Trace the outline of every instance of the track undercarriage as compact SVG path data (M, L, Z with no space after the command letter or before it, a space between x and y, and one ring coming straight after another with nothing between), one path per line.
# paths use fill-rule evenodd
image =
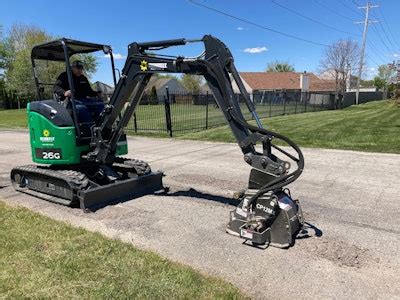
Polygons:
M74 206L78 205L83 209L88 209L95 208L107 203L138 195L150 193L164 189L162 183L163 172L152 172L150 167L146 162L139 160L117 157L112 165L102 165L70 166L67 168L53 165L49 166L31 165L21 166L13 168L11 172L11 180L13 185L16 190L50 201L67 206Z

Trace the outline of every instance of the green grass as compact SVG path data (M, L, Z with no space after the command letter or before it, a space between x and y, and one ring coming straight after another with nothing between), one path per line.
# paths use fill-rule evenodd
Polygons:
M27 126L27 121L26 110L24 109L15 109L13 110L4 110L0 111L0 128L26 128Z
M285 135L292 139L301 146L306 147L314 147L381 152L400 153L400 107L394 105L388 101L377 101L355 106L343 110L327 111L275 117L262 120L267 128ZM230 130L227 126L223 126L205 131L183 134L179 138L200 140L230 142L235 142Z
M64 223L55 221L22 208L12 208L0 201L0 239L1 243L0 254L0 298L153 298L217 298L230 299L243 298L242 294L230 284L221 280L203 275L190 268L160 257L153 253L135 249L131 245L108 239L99 234L91 233L82 229L72 227Z
M270 129L288 136L301 146L308 147L330 148L367 151L400 153L400 108L386 101L376 101L342 110L314 112L302 114L281 116L263 119L263 123ZM192 127L205 128L205 106L172 105L172 124L174 129ZM165 130L165 113L163 105L140 105L137 111L138 124L142 127L151 127L155 129ZM201 140L227 142L236 142L227 126L221 126L212 129L195 132L186 131L174 132L174 136L179 138ZM0 111L0 127L11 127L26 126L25 110L15 111ZM209 105L209 126L224 123L224 119L219 108ZM284 108L280 105L269 107L268 105L256 107L261 116L274 115L281 114ZM167 137L166 132L157 132L139 131L139 135L144 135L156 137ZM286 112L303 111L304 107L286 106ZM313 106L308 108L314 110Z
M179 104L173 104L171 107L171 112L172 126L177 130L184 130L196 128L201 129L205 128L206 124L206 107L203 105ZM165 117L165 110L164 105L139 105L136 111L137 121L139 128L150 128L154 130L165 130L166 126ZM257 106L257 112L262 117L281 115L285 112L287 114L293 114L296 112L304 112L305 107L300 105L296 106L291 104L286 106L280 105L261 105ZM208 105L208 126L211 127L225 124L225 119L220 109L212 104ZM245 104L242 104L241 107L245 117L250 120L251 116ZM310 106L309 110L319 110L322 108ZM130 128L134 128L133 121L129 125Z

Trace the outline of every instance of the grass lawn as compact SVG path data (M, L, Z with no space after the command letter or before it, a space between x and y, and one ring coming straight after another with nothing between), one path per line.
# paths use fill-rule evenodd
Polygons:
M26 110L24 109L15 109L11 110L0 110L0 128L25 128L27 127L27 123Z
M206 114L208 114L208 127L219 126L226 124L226 122L221 110L212 104L208 105L208 112L205 105L177 104L171 104L171 112L172 126L175 130L200 129L204 129L206 126ZM139 105L136 112L138 128L143 129L166 130L165 111L164 105ZM310 106L306 107L302 105L295 106L293 102L284 106L282 104L266 105L257 105L257 111L261 118L262 117L276 116L286 114L293 114L296 112L312 111L318 111L322 109L320 106ZM245 104L241 104L242 111L246 119L251 119L251 115ZM129 124L128 128L134 129L133 121Z
M229 299L243 298L242 294L230 284L222 280L205 276L188 267L169 261L150 252L138 250L127 244L117 241L108 239L99 234L91 233L82 229L72 227L64 223L55 221L22 208L12 208L0 201L0 239L2 244L0 254L0 298L188 298L223 298Z
M263 120L264 125L269 129L285 135L292 139L301 146L306 147L313 147L367 151L395 153L400 153L400 107L393 104L388 101L377 101L355 106L343 110L327 111L275 117ZM200 140L230 142L235 142L230 130L227 126L223 126L205 131L183 134L180 138Z
M400 109L387 101L377 101L341 110L312 112L303 114L279 116L263 119L263 123L270 129L286 135L303 147L314 147L369 151L400 153ZM205 128L205 106L171 105L172 125L175 129L192 127ZM140 105L137 111L137 119L141 128L149 128L165 130L165 113L163 105ZM221 126L212 129L195 132L184 131L180 132L174 132L174 136L179 138L212 141L235 142L228 126ZM22 127L26 126L25 110L15 110L11 111L0 111L0 127ZM209 126L225 123L220 109L209 105ZM284 113L281 105L271 106L267 105L256 107L261 116L278 115ZM167 137L167 133L146 131L139 131L139 135ZM286 112L303 111L304 107L296 107L292 105L285 108ZM133 128L133 121L128 128ZM315 107L309 107L312 111ZM128 130L129 135L133 132Z

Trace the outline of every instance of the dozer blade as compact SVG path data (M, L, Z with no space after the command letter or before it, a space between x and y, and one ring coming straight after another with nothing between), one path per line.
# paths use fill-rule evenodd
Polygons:
M162 181L163 173L158 171L134 178L127 179L97 187L79 191L78 195L80 206L82 209L86 210L114 202L127 200L133 197L136 197L162 190L164 189Z

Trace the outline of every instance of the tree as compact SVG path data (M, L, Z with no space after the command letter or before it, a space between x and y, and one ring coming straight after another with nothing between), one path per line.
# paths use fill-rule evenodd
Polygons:
M36 90L32 74L32 68L30 56L32 47L38 44L52 40L56 38L38 27L29 25L17 24L12 26L10 31L4 43L6 55L5 66L5 73L7 89L11 91L15 91L18 97L26 99L32 98ZM46 61L40 60L36 60L36 72L37 76L41 82L49 83L53 83L59 74L65 70L65 64L61 62ZM70 60L78 59L82 60L86 67L86 72L90 75L97 69L97 59L92 55L87 54L74 56ZM51 86L49 86L46 94L51 94Z
M152 104L158 104L158 98L157 91L155 86L152 86L151 89L149 99L150 97L150 99L149 103Z
M378 68L378 75L374 77L374 86L379 90L386 91L389 89L390 85L390 80L393 75L393 70L391 69L386 65L380 65Z
M371 80L360 80L360 87L373 87L374 85L374 81L373 79Z
M375 76L373 80L374 86L375 86L377 90L385 90L387 86L387 82L383 79L378 76Z
M289 63L288 62L275 60L275 61L268 63L266 71L269 72L294 72L295 70L294 66Z
M0 70L2 70L5 68L6 64L6 60L7 54L5 44L5 40L4 42L3 35L2 27L0 24ZM2 75L0 72L0 80L2 76Z
M199 94L200 92L200 88L203 81L203 80L202 76L197 75L185 74L182 77L181 81L183 86L184 86L187 91L193 94Z
M347 39L349 40L339 40L330 45L326 48L325 53L323 58L320 62L320 70L322 74L326 77L333 78L336 84L336 93L344 93L346 90L346 84L353 70L356 70L359 59L359 47L357 42Z
M79 60L83 62L85 74L90 78L96 71L98 66L99 65L98 60L94 55L90 54L79 54L72 56L70 60L71 63L76 60Z

